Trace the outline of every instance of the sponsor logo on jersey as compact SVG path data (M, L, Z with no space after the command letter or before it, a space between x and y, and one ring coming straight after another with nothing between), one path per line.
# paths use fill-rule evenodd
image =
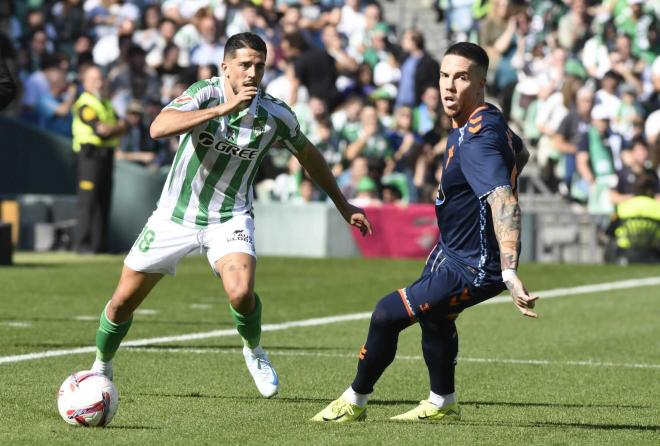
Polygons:
M201 132L198 138L198 141L200 145L211 148L221 153L230 155L241 159L250 160L254 160L257 156L260 150L245 149L237 146L224 139L217 140L210 132Z
M181 96L174 100L176 101L173 102L181 104L186 103L192 100L192 97L185 95L186 96Z
M244 242L251 244L253 244L253 240L251 236L244 231L246 230L240 229L235 231L227 238L227 242L239 241Z

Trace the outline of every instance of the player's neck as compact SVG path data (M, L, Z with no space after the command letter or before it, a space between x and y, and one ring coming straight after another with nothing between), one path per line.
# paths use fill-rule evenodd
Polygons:
M229 82L226 77L223 77L223 88L226 101L231 99L236 95L233 90Z
M474 106L468 109L465 113L461 113L461 115L453 117L452 120L453 128L459 128L465 125L466 122L478 111L485 107L485 101L481 101Z

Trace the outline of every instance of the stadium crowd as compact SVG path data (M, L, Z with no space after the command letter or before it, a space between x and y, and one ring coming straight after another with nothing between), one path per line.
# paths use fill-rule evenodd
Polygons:
M66 136L71 136L71 107L81 91L80 73L92 64L100 65L108 81L110 98L119 116L129 125L116 156L155 168L168 167L178 146L177 140L155 141L149 137L149 125L158 112L196 80L217 76L225 40L235 33L253 31L268 41L267 69L262 86L268 93L289 103L297 114L303 131L323 152L345 195L361 206L395 202L431 202L435 194L444 147L451 123L441 110L438 61L426 51L423 34L417 29L400 29L384 20L382 6L376 1L344 0L27 0L9 0L0 5L0 50L21 85L21 94L11 110L21 119ZM499 106L532 151L542 179L550 189L598 214L611 213L613 205L630 197L638 177L646 177L659 199L658 167L660 163L660 78L659 1L633 0L441 0L435 3L439 27L445 27L450 40L472 40L483 46L490 56L489 100ZM287 150L272 150L260 169L256 190L259 200L307 201L324 199Z

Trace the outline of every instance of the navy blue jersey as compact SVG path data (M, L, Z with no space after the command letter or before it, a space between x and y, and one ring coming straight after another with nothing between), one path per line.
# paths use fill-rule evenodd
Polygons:
M501 186L511 186L515 194L518 174L515 165L515 155L524 148L521 139L510 130L501 112L494 106L487 104L475 110L463 127L453 129L449 135L443 162L443 171L436 201L436 213L440 234L440 245L448 258L464 266L474 273L474 285L478 286L501 281L501 269L499 248L494 231L490 207L486 200L488 195Z

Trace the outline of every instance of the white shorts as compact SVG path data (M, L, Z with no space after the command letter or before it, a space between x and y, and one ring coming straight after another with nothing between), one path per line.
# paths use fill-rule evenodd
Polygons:
M197 250L205 252L212 270L217 274L215 267L215 261L230 253L246 253L256 258L254 239L254 219L249 215L239 215L224 223L210 225L204 228L189 228L157 214L157 211L150 218L125 259L124 264L135 271L175 275L178 262L185 256Z

